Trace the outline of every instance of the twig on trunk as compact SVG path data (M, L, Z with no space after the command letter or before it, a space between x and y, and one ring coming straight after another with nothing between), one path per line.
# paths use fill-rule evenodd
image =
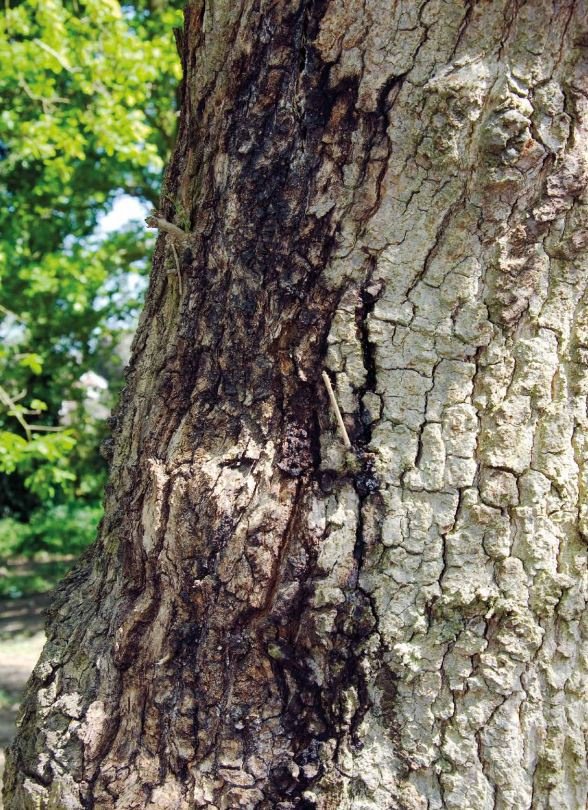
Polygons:
M174 241L172 237L171 242L171 246L175 261L178 278L179 295L182 296L183 292L182 278L178 253Z
M188 239L188 234L180 228L166 219L155 215L150 215L144 220L149 228L157 229L169 235L170 239L171 248L174 258L178 280L180 298L183 293L183 288L180 261L176 246L176 242L182 244Z
M330 379L327 373L323 370L322 375L323 381L327 390L332 407L334 411L341 436L346 449L351 449L352 446L345 426L339 406L336 399Z
M162 231L168 234L177 241L183 242L188 238L188 234L176 225L161 217L154 215L152 215L147 217L145 221L148 227Z

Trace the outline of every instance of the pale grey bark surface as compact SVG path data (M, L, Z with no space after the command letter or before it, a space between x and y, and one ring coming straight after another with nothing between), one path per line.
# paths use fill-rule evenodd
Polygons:
M182 257L182 294L174 277L172 248L162 235L117 425L107 511L99 543L56 601L46 649L32 679L8 770L6 807L140 810L251 808L458 810L579 810L587 805L587 656L586 586L588 418L587 8L583 2L468 2L360 0L278 3L249 0L190 2L184 38L184 104L179 143L168 176L163 215L192 234ZM346 452L320 374L329 371L353 447Z

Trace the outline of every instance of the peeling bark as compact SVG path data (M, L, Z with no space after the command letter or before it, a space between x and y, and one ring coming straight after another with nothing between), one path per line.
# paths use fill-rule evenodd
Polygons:
M587 147L586 6L579 0L470 2L195 0L188 4L183 42L184 86L179 140L162 195L162 216L190 234L180 252L182 287L178 285L170 236L161 234L122 402L113 423L114 454L100 539L56 594L45 649L28 688L6 774L6 807L129 810L252 808L576 810L587 805L586 570L588 459ZM353 449L344 446L321 376L329 372Z

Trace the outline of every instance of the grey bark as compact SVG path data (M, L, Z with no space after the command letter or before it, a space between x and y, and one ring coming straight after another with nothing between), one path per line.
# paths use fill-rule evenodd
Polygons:
M178 283L170 234L160 236L149 291L118 415L106 512L98 542L56 595L45 649L28 688L7 770L7 808L99 808L105 810L232 808L577 810L586 806L587 620L586 615L588 320L587 278L586 7L578 0L472 2L196 0L187 7L182 56L185 73L180 134L162 198L161 216L191 234L180 250L182 285ZM329 372L352 446L346 450L321 376Z

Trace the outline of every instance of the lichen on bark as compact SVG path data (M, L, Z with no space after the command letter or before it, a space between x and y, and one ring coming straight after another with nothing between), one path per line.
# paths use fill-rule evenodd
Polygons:
M484 2L311 0L289 3L194 0L186 11L183 106L177 147L167 175L162 215L187 218L191 236L181 256L183 290L165 273L167 237L161 236L123 397L114 423L115 447L101 538L56 596L44 652L29 685L7 771L8 808L101 808L105 810L261 808L456 810L575 810L586 805L586 614L588 322L587 279L586 18L581 1ZM344 448L321 377L327 369L353 446Z

